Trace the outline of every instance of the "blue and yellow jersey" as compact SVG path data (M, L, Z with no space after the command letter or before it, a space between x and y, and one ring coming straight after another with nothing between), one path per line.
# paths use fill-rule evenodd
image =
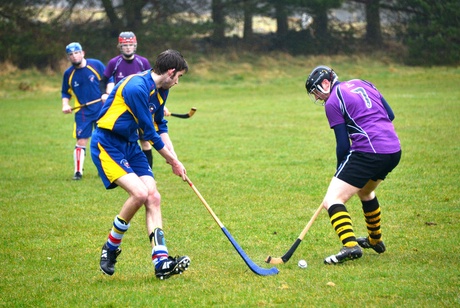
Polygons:
M86 59L87 62L85 67L76 69L72 66L67 69L64 73L61 94L62 98L66 98L71 99L73 96L75 99L75 107L76 107L94 100L101 98L101 92L99 86L105 67L101 61L94 59ZM78 110L77 112L84 110L84 112L88 114L99 113L102 104L94 104Z
M168 132L167 122L164 118L164 107L169 91L155 88L157 87L151 75L150 70L137 74L128 76L117 84L104 104L98 119L98 127L104 129L111 131L124 139L128 142L137 142L139 137L138 134L138 128L143 134L143 139L149 141L157 151L161 149L165 146L159 134Z

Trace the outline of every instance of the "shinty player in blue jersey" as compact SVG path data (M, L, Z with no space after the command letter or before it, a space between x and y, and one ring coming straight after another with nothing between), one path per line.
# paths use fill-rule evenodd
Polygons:
M76 107L101 98L101 92L99 86L105 67L103 63L96 59L85 59L85 54L80 43L73 42L66 46L66 50L67 56L72 65L64 73L63 77L61 94L62 100L62 112L66 114L72 113L72 108L69 103L71 98L74 97ZM73 133L73 137L77 139L76 145L74 151L74 180L82 180L84 161L86 153L86 147L96 123L99 113L101 109L102 103L97 103L76 110L75 115L75 121Z
M179 78L188 71L187 63L181 54L174 50L167 50L158 55L152 70L129 76L118 83L111 92L100 113L96 128L91 139L91 152L93 161L106 188L111 189L120 185L129 195L118 214L114 219L110 233L101 250L100 268L106 275L114 275L116 260L121 251L120 247L124 233L129 229L129 223L139 209L144 205L146 212L146 226L152 250L152 260L157 278L164 279L176 274L180 274L188 268L190 261L189 256L175 257L170 257L165 243L160 204L161 199L154 178L152 170L138 143L138 130L142 132L145 139L149 141L155 150L171 165L173 173L185 180L186 172L185 167L178 159L168 133L167 122L164 118L164 108L169 89L179 83Z
M139 73L146 70L150 70L151 66L147 58L141 56L136 53L138 44L137 39L134 33L130 31L124 31L119 34L117 47L119 48L120 54L114 58L110 59L105 69L101 84L100 84L102 96L102 101L105 102L108 96L116 84L124 78L132 74ZM147 158L151 167L153 168L153 162L152 147L148 141L144 140L141 134L139 142L143 151ZM164 109L165 115L169 117L170 113L165 105Z
M340 82L337 75L329 66L318 66L312 70L306 81L306 90L314 102L323 101L329 125L335 131L336 143L337 169L330 183L322 204L328 212L331 223L343 246L339 252L324 259L324 264L335 264L362 257L362 248L372 249L379 254L385 252L386 248L382 239L381 224L381 209L375 193L376 188L399 163L401 156L401 145L393 125L394 113L385 99L373 84L364 80L356 79ZM353 228L352 220L344 204L354 195L357 195L361 201L368 236L356 238Z

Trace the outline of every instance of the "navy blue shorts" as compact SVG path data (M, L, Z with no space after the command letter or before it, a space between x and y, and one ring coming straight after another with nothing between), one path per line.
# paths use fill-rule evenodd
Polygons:
M119 178L129 173L134 173L138 176L154 176L150 166L145 155L137 142L128 142L119 136L103 129L96 128L91 139L91 156L106 189L111 189L117 187L115 181Z
M96 123L98 119L98 113L88 114L86 113L82 110L81 110L75 113L75 120L74 124L73 137L77 139L83 139L90 138L92 135L93 130L96 126Z
M398 165L401 157L401 151L393 154L381 154L357 152L353 151L348 154L335 173L335 177L336 177L357 188L363 188L369 180L377 181L378 180L384 180L388 174Z

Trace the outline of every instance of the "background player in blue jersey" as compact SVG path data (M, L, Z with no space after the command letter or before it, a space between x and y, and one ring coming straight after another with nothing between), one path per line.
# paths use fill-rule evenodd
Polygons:
M79 42L73 42L66 46L66 51L68 58L72 65L64 73L63 77L61 94L62 100L62 112L68 114L73 112L69 102L72 97L75 99L75 108L101 98L101 93L99 85L102 78L105 67L101 61L94 59L85 59L85 54ZM96 104L92 104L76 110L73 134L77 141L74 151L74 180L81 180L83 173L83 168L86 151L86 147L89 139L95 126L97 118L101 109L102 103L100 102Z
M312 70L306 81L306 89L312 100L323 102L330 127L334 129L336 140L337 170L329 185L328 189L323 201L323 205L328 211L331 223L343 245L338 254L330 256L324 259L324 264L335 264L362 257L362 248L370 248L379 253L383 253L386 249L382 237L380 221L381 217L381 209L375 193L376 188L399 163L401 156L401 149L400 142L393 125L394 114L388 103L374 85L367 81L356 79L340 82L335 72L327 66L318 66ZM354 195L358 195L361 201L368 233L367 237L356 238L353 229L352 220L344 204Z
M137 48L137 39L134 33L129 31L119 33L118 44L117 46L121 54L111 59L110 59L104 72L103 79L101 84L102 98L104 102L116 84L121 80L127 76L151 69L151 66L147 58L141 56L136 54ZM148 141L143 139L142 133L140 136L140 144L144 153L146 156L151 167L153 167L152 147ZM165 115L170 114L165 106Z
M101 111L91 142L91 152L93 161L106 188L110 189L120 186L130 195L114 220L107 240L102 247L100 262L100 268L106 275L113 275L117 257L121 251L120 247L123 236L129 227L129 223L139 209L144 205L146 212L146 226L152 250L152 260L155 270L155 275L161 279L182 273L188 266L191 260L186 256L173 258L169 256L168 250L165 244L160 204L161 197L157 189L152 170L146 158L138 144L138 131L142 132L145 140L147 139L172 168L173 173L185 179L186 171L183 164L179 161L168 133L167 122L164 118L164 109L169 89L178 83L180 77L188 71L188 64L179 52L172 50L167 50L158 55L153 70L129 76L119 82L111 92Z

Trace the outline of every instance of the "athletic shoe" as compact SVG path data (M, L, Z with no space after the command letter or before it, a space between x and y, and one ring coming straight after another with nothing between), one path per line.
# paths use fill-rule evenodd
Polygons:
M371 248L376 252L380 254L384 252L385 252L386 248L384 243L383 241L379 241L377 244L373 245L370 242L368 237L360 237L356 239L358 243L362 248L368 249Z
M75 180L81 180L82 178L82 174L80 172L76 172L73 177L72 179Z
M345 262L345 261L357 259L361 257L362 255L362 249L358 246L360 245L357 245L353 247L345 247L345 246L340 250L338 254L334 255L332 255L324 259L324 263L327 264L336 264Z
M187 270L189 265L191 261L188 256L177 257L173 257L169 256L168 258L162 261L155 266L155 276L160 279L166 279L173 275L178 274L182 274L183 271Z
M101 250L100 267L101 271L105 274L110 276L114 274L115 270L115 264L117 261L116 259L121 252L121 248L117 248L117 250L113 251L108 248L107 243L105 243Z

